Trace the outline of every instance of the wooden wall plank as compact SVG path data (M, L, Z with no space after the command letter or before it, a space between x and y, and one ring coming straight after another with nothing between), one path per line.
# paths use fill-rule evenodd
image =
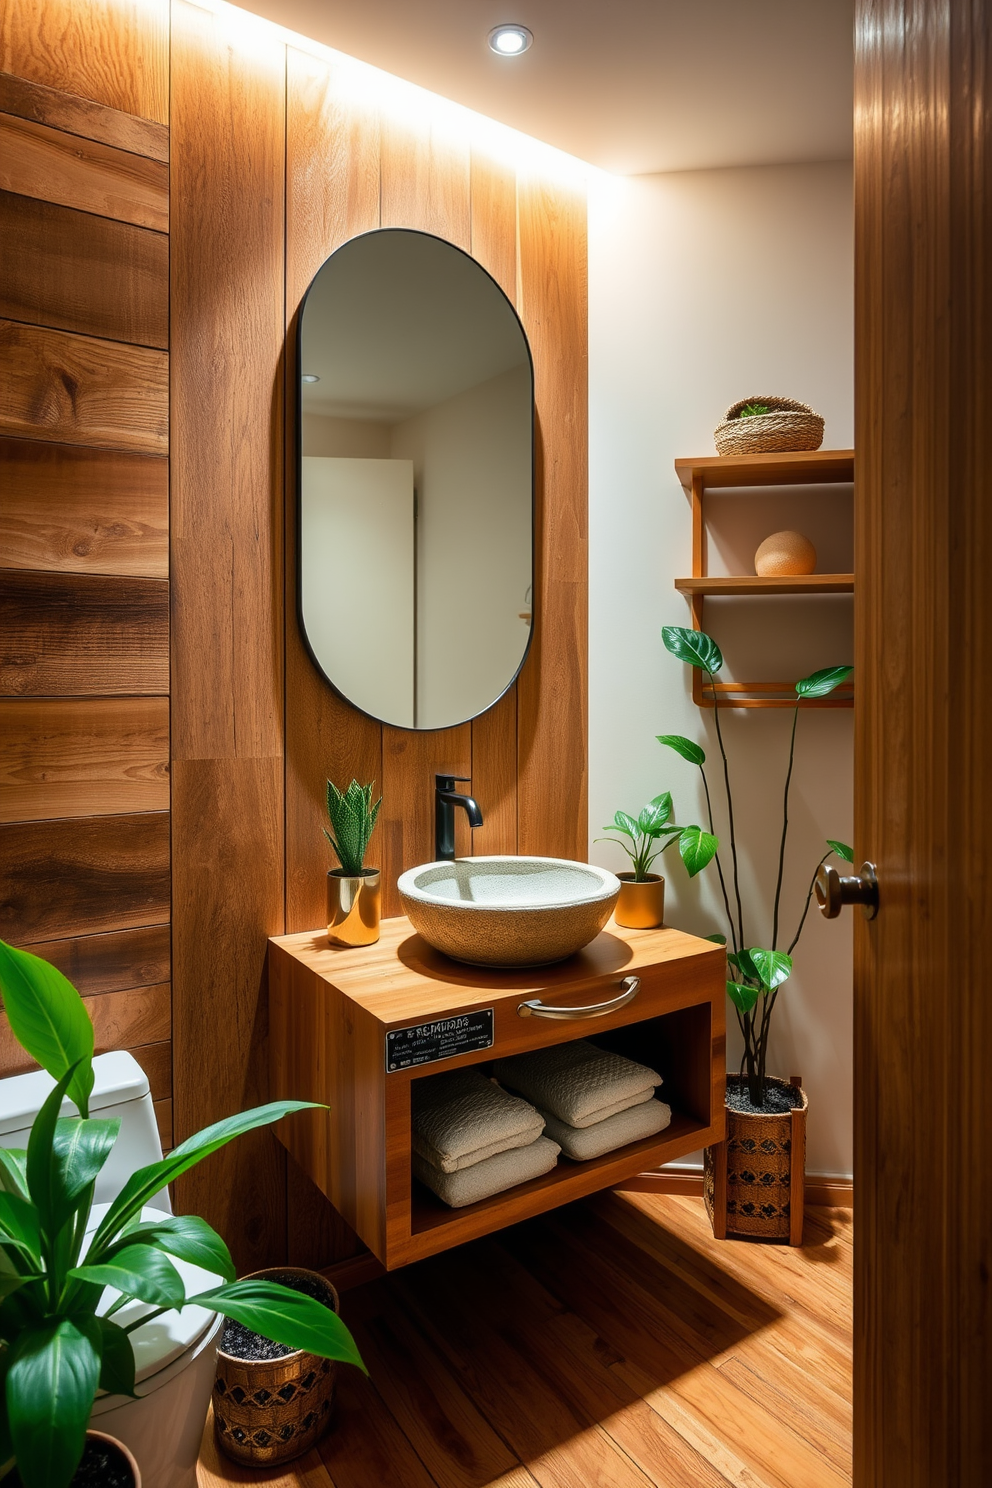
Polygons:
M161 457L20 439L0 439L0 474L5 494L0 506L0 567L156 578L168 578L169 481L167 460Z
M0 237L5 242L4 271L0 285L0 316L52 328L162 349L168 346L168 240L166 235L0 190Z
M173 1120L180 1139L206 1123L264 1099L267 1086L265 964L267 938L284 926L284 692L283 445L285 48L247 48L241 43L237 12L212 13L178 0L172 12L172 350L173 818L175 839L173 1004L176 1075ZM206 1216L229 1239L241 1270L285 1254L285 1164L275 1137L266 1130L233 1145L178 1185L178 1206Z
M168 120L169 76L169 0L88 0L85 5L73 0L6 0L0 40L0 70L164 125Z
M169 1097L154 1102L154 1109L164 1155L168 1153L174 1145L173 1126L173 1099Z
M379 226L379 118L373 108L352 96L347 86L347 66L334 66L290 48L287 59L287 253L286 320L288 347L294 348L298 303L324 259L350 237ZM382 785L382 727L338 698L314 665L301 638L297 616L297 451L291 438L286 450L286 699L286 920L288 933L322 923L326 916L326 871L336 863L323 835L327 778L344 788L353 778ZM287 356L287 427L294 427L297 368L294 351ZM378 827L369 849L369 863L380 862L382 834Z
M139 1064L148 1078L153 1102L173 1098L173 1060L174 1052L172 1043L167 1040L133 1047L129 1051Z
M42 957L63 972L82 995L87 996L142 988L169 981L171 973L171 935L167 923L107 934L90 934L64 939L24 942L24 949Z
M518 792L519 850L586 860L588 849L587 808L587 287L585 199L582 191L524 176L519 183L521 313L534 356L537 423L537 559L534 598L534 638L518 684Z
M102 1052L119 1049L131 1049L141 1045L171 1040L171 990L168 982L151 987L84 998L85 1004L94 1026L96 1052ZM0 1012L0 1074L18 1073L36 1067L15 1039L5 1015Z
M0 936L15 944L165 923L169 917L169 813L155 813L90 819L7 824L0 827Z
M0 187L6 190L162 232L168 231L168 165L11 115L0 115Z
M165 352L0 320L0 435L35 438L165 455L168 451L168 356Z
M169 159L168 127L57 89L6 73L0 73L0 113L14 115L123 150L165 162Z
M167 583L159 580L0 570L0 696L126 695L165 695L169 689L169 592Z
M0 701L0 822L22 821L168 810L169 804L169 698L129 698L31 699Z

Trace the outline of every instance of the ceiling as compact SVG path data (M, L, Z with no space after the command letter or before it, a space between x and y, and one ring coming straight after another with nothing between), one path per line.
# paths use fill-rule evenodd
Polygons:
M244 9L443 95L609 171L625 174L747 165L835 160L850 157L853 107L853 0L553 0L259 0L239 0ZM523 23L534 33L533 48L517 58L496 57L486 46L488 31L504 22Z

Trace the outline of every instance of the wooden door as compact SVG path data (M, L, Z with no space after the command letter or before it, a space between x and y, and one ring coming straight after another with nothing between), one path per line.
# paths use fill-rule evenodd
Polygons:
M857 916L855 997L857 1246L855 1484L860 1488L973 1488L992 1483L992 998L985 941L990 921L992 690L992 8L978 0L858 0L856 35L856 559L857 577L856 849L878 867L881 907L870 925Z

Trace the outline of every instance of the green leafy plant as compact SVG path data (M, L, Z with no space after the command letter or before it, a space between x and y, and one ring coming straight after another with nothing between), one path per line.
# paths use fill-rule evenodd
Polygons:
M653 862L677 840L683 861L691 878L700 871L715 853L718 845L717 840L697 826L682 828L671 822L673 807L671 792L664 792L647 804L635 818L620 810L615 813L614 822L602 829L621 836L595 839L614 842L624 850L632 861L634 882L643 882L647 878ZM655 845L662 836L668 839L660 846Z
M827 849L813 870L800 920L786 950L779 950L780 912L789 826L789 798L794 765L798 718L802 700L826 697L851 676L853 667L845 665L822 669L795 684L796 705L793 711L788 761L783 794L783 822L779 848L770 949L752 945L747 937L741 898L737 834L729 765L721 724L719 695L714 691L714 719L721 760L730 845L730 886L719 852L720 843L714 831L713 808L704 750L693 741L678 735L659 735L657 740L700 769L713 848L710 858L715 864L730 934L728 994L734 1007L744 1042L741 1075L746 1077L751 1104L756 1107L764 1103L768 1044L772 1016L779 992L793 971L792 956L807 920L817 871L834 853L846 862L854 861L851 847L828 838ZM711 685L724 663L718 644L708 634L682 627L666 626L662 632L665 648L678 659L704 672ZM725 936L709 937L726 945Z
M361 876L363 872L364 858L376 821L381 803L381 796L373 805L372 794L374 783L361 787L354 778L344 794L328 779L326 798L327 809L334 835L325 828L325 835L340 861L342 872L348 876Z
M766 415L771 411L768 405L758 402L746 403L739 411L738 418L745 418Z
M15 1462L25 1488L67 1488L82 1456L88 1419L97 1391L134 1396L135 1360L129 1335L149 1319L188 1305L199 1305L231 1317L273 1341L365 1368L353 1339L337 1315L308 1296L267 1280L237 1280L227 1244L204 1220L194 1216L167 1216L143 1222L142 1210L161 1189L233 1139L313 1104L299 1101L274 1102L222 1120L182 1142L165 1157L133 1172L90 1238L87 1233L96 1180L117 1138L120 1119L91 1119L88 1104L93 1087L94 1028L73 984L48 962L0 941L0 988L11 1029L25 1051L57 1081L34 1122L26 1151L0 1150L0 1475ZM170 1257L191 1262L224 1278L222 1284L190 1297ZM152 1309L125 1327L114 1316L133 1299ZM77 1108L78 1117L59 1114L66 1097ZM104 1299L108 1286L120 1295L110 1303Z

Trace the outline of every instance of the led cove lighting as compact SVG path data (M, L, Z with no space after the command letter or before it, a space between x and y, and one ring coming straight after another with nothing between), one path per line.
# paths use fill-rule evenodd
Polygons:
M490 49L498 55L507 56L517 56L529 49L533 41L532 33L525 26L514 24L504 24L495 28L489 33L488 42Z

